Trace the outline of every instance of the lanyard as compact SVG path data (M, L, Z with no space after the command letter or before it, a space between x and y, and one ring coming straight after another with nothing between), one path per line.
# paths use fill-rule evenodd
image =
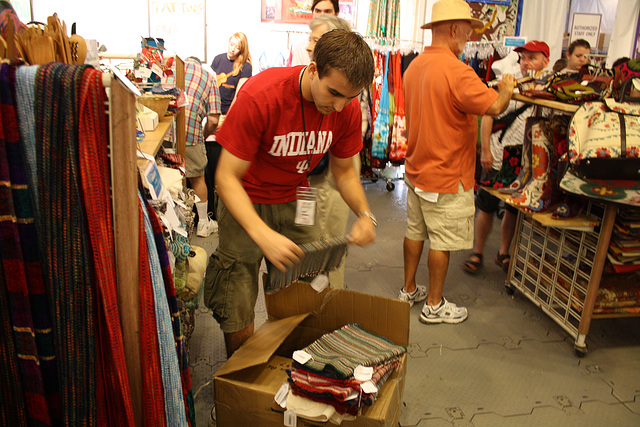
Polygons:
M300 75L299 80L299 89L301 112L302 116L303 130L303 134L307 156L308 165L307 166L308 170L311 171L311 164L312 154L309 148L306 131L306 127L304 109L304 105L303 98L302 89L301 85L303 76L307 68L308 67L304 67ZM316 144L319 137L319 133L321 129L324 117L322 114L319 127L316 136Z

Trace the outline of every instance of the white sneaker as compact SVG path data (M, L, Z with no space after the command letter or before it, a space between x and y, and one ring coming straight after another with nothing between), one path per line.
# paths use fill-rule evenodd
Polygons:
M435 324L444 323L455 324L460 323L466 319L468 315L467 309L463 307L457 307L456 304L448 302L444 297L439 307L434 308L425 303L420 316L420 321L427 324Z
M217 221L210 219L212 218L207 218L204 220L199 220L197 227L197 236L202 237L207 237L214 233L217 233L218 229L218 225Z
M409 302L411 307L416 302L421 302L427 298L427 290L425 286L417 285L415 291L411 293L404 291L403 287L399 292L398 299L402 301Z

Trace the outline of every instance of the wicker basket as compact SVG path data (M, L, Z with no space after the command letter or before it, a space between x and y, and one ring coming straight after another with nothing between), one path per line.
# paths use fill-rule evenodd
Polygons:
M145 94L137 98L137 101L141 104L157 113L159 118L163 118L166 113L170 102L174 97L171 95L163 95Z

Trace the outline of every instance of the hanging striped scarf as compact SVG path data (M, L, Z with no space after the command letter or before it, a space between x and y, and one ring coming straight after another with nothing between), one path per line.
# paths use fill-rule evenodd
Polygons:
M156 319L156 324L159 342L160 356L164 394L165 410L167 417L167 425L172 426L188 426L185 410L185 404L182 393L182 386L180 372L171 322L171 318L158 252L148 211L143 209L148 255L154 295ZM145 203L141 193L139 193L140 205Z
M175 344L181 375L183 396L185 404L185 409L188 416L188 421L190 425L195 425L195 412L191 381L186 348L180 317L180 312L166 245L163 233L162 224L156 213L146 199L145 204L151 224L157 249L170 311Z
M26 426L28 417L31 418L31 411L28 415L25 405L23 386L21 378L22 368L19 364L18 354L20 342L14 340L13 315L14 305L10 303L8 283L5 279L4 258L0 266L0 366L3 366L0 370L0 425L7 425ZM2 152L6 153L4 147L6 138L5 133L10 116L11 104L6 105L7 100L5 95L8 83L6 79L8 72L8 64L2 64L0 71L0 90L2 95L0 99L0 141ZM5 181L5 176L8 177L8 165L5 157L0 164L0 172L2 176L0 183L0 206L5 206L7 201L11 201L10 181ZM2 212L3 219L0 223L0 229L11 229L7 226L14 222L15 217L4 218L5 212ZM10 233L8 237L12 237L14 233ZM4 241L2 252L4 257Z
M95 353L94 328L94 300L91 287L90 263L86 255L90 253L81 201L78 165L77 95L83 71L87 67L52 63L41 66L38 70L36 78L34 116L42 119L36 122L36 149L41 246L44 257L43 263L48 295L52 305L56 354L58 355L58 370L63 410L63 424L68 425L96 425Z
M16 104L18 115L18 122L22 146L24 155L28 184L31 189L37 189L37 180L35 144L35 121L34 114L35 82L38 66L20 66L16 72L16 82L15 86L16 94ZM34 219L38 217L37 210L38 204L37 195L37 191L30 191L33 202Z
M83 197L93 258L93 268L100 321L98 321L96 363L98 425L104 425L110 422L114 425L123 426L134 424L133 413L118 307L114 240L109 176L110 172L108 156L108 125L105 113L106 94L102 85L102 72L87 67L84 73L80 89L79 122L79 162Z
M142 401L145 412L145 425L163 427L167 425L164 402L161 365L159 352L158 335L156 331L156 319L153 288L145 228L145 223L142 204L139 204L139 268L140 282L139 286L140 294L140 348L142 391Z
M13 91L15 80L15 67L3 64L0 74L0 104L2 120L2 135L0 146L0 199L0 243L2 247L3 261L17 353L31 422L50 426L52 421L49 412L35 330L42 331L42 327L50 326L46 306L39 325L33 324L41 313L32 312L33 308L41 308L38 304L43 296L43 283L37 248L37 240L21 150L16 111L13 104ZM31 306L30 287L37 292L33 297L34 307ZM50 348L45 352L51 354Z
M15 92L21 143L21 149L25 171L28 190L31 201L31 208L34 231L29 243L30 247L25 250L25 264L28 268L28 283L32 312L36 314L33 318L42 374L51 418L54 425L60 423L62 419L62 412L57 363L55 352L53 329L53 324L41 262L41 247L36 233L39 228L37 196L37 182L36 173L34 101L35 93L35 80L38 67L21 66L16 71ZM22 239L23 246L27 244L28 239Z

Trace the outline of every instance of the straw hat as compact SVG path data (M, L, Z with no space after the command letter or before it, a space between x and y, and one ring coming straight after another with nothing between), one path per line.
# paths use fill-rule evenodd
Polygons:
M470 22L472 28L480 28L485 24L480 20L473 18L472 19L470 6L463 0L439 0L432 6L432 13L431 22L425 24L420 28L425 29L431 29L433 24L446 21L457 20L465 20Z

